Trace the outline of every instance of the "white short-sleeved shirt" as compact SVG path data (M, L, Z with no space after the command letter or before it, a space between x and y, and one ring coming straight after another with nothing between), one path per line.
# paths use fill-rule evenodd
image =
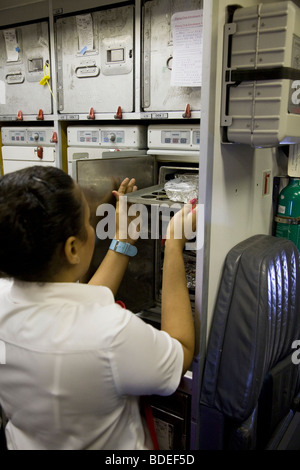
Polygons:
M175 391L180 382L183 359L183 352L180 343L164 332L155 329L127 310L116 304L112 292L105 287L73 283L54 283L38 284L0 279L0 335L1 347L5 349L5 364L0 364L0 402L9 420L6 430L7 441L9 449L146 449L145 434L139 410L139 396L152 394L169 395Z

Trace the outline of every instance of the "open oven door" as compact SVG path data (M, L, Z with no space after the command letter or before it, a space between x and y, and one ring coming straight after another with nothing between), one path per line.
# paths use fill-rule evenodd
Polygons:
M91 223L96 229L106 216L97 216L97 208L102 204L110 204L115 207L115 199L111 191L117 189L122 180L127 177L136 179L136 183L139 189L155 185L157 176L155 157L149 156L124 156L115 156L116 152L112 152L112 156L95 159L76 160L76 174L75 178L83 191L91 211ZM116 300L122 300L128 309L135 313L153 306L155 301L155 241L150 236L146 239L137 240L136 245L138 252L136 256L130 259L128 268L118 292ZM111 242L111 236L101 240L96 236L94 254L86 278L81 280L86 283L92 276L105 256Z

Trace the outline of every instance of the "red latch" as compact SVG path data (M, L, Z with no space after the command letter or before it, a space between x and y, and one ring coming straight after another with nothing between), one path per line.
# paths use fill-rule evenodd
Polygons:
M90 111L88 116L86 117L89 119L93 119L94 121L95 117L95 114L93 106L91 109L90 107Z
M44 158L43 157L43 147L39 146L37 148L37 157L40 159Z
M41 109L40 108L37 116L36 119L39 120L44 120L43 110Z
M188 104L187 103L186 108L185 112L182 115L183 118L191 118L191 114L190 105Z
M115 119L122 119L122 111L121 106L118 106L118 108L116 114L114 116Z
M52 143L56 143L58 142L57 133L58 132L53 132L52 137L50 141Z
M17 119L18 121L22 121L23 119L23 114L21 110L19 110L17 115Z

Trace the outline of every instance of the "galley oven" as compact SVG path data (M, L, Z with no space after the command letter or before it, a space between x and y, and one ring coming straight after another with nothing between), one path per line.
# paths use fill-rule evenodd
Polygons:
M38 165L47 165L60 167L58 157L55 148L55 143L57 140L57 136L53 127L39 127L28 126L15 127L2 127L1 131L2 145L3 170L5 174L11 172L22 169L29 166Z
M67 136L68 146L67 150L68 172L71 176L76 178L76 160L91 159L99 159L105 156L112 156L110 152L118 152L118 156L145 155L147 142L147 130L146 126L140 125L116 125L114 123L99 126L95 125L70 125L67 129Z
M174 204L168 198L164 189L165 182L184 174L198 175L200 135L199 126L183 125L169 126L157 125L148 127L147 138L148 149L144 155L127 154L120 157L114 152L99 159L77 159L74 164L76 169L76 178L83 191L90 206L92 217L92 223L96 229L101 220L97 208L102 204L115 204L112 192L125 177L135 177L139 190L127 196L130 204L142 204L147 210L147 223L143 230L143 238L136 241L138 254L130 259L128 268L118 292L117 300L122 300L129 309L154 326L160 328L162 267L164 254L163 229L171 215L170 208ZM152 397L152 406L156 429L161 449L187 449L189 445L191 389L191 372L189 372L177 392L171 397ZM196 261L196 252L193 248L193 244L189 243L189 249L184 251L187 280L192 306L194 305ZM86 280L93 274L104 257L111 241L109 238L101 240L96 237L94 254ZM157 226L153 232L153 214L155 214ZM179 206L176 202L177 210Z
M149 217L147 228L149 233L144 233L143 239L137 240L138 255L130 260L128 269L118 293L118 299L123 301L129 309L145 318L150 322L159 325L160 319L161 273L163 255L162 232L154 237L153 222L150 217L154 214L159 216L158 231L165 226L165 218L171 216L169 206L174 204L167 198L164 188L165 182L182 174L198 174L199 146L199 126L175 125L170 128L165 126L148 126L148 150L142 155L128 151L120 156L118 152L104 153L101 158L84 158L75 160L75 178L82 189L89 204L91 211L92 223L98 236L100 227L107 214L102 217L98 216L100 204L107 204L116 205L112 192L125 177L135 177L139 190L128 197L128 202L144 205ZM96 235L95 250L87 277L92 275L105 255L110 244L111 232L107 238L100 239ZM192 299L194 294L195 278L195 252L190 248L185 254L188 282ZM158 211L153 210L154 205Z

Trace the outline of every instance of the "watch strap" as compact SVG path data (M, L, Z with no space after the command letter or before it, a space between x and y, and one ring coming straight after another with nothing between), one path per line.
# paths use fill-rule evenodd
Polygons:
M110 245L109 249L122 254L132 257L136 255L138 250L137 250L136 246L132 245L129 243L124 242L114 239L113 239Z

